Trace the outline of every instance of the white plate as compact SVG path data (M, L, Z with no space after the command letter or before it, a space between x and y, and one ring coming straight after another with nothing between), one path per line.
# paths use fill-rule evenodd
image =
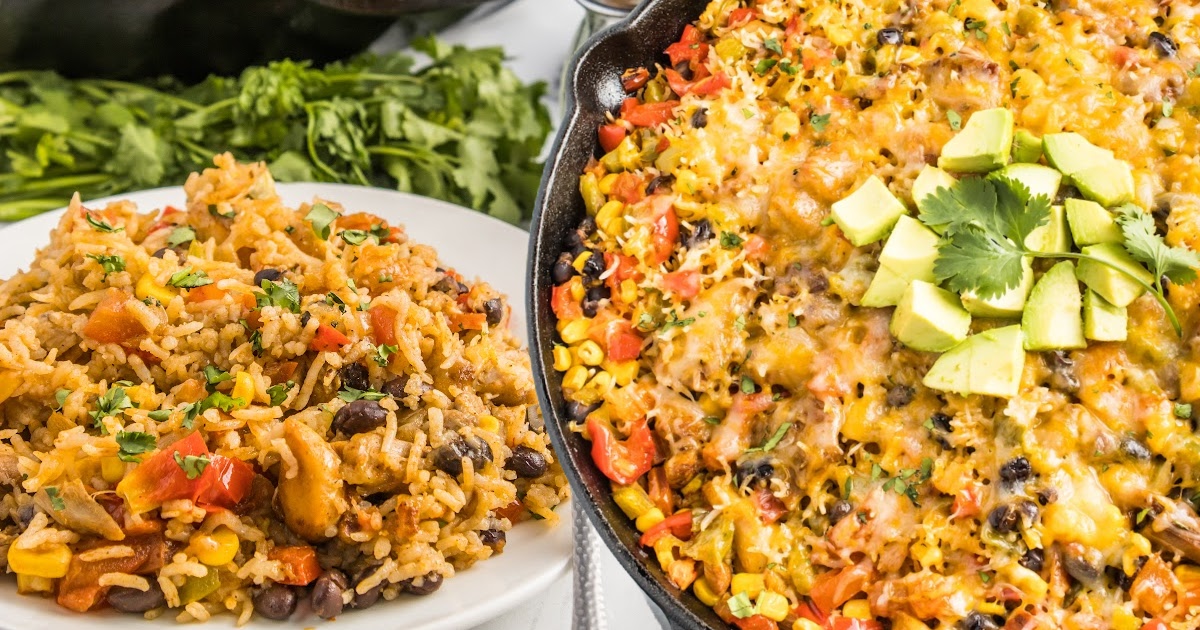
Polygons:
M440 590L426 597L403 596L362 611L348 611L336 619L337 630L402 628L406 630L456 630L482 624L529 600L567 572L573 546L569 504L556 509L563 519L552 529L539 522L524 522L509 532L504 552L446 580ZM510 298L513 332L525 341L525 272L528 235L523 231L482 214L444 202L388 190L345 185L304 183L277 185L284 202L293 207L316 196L343 204L348 212L362 211L377 214L390 222L402 224L415 241L435 246L442 261L468 278L481 277ZM51 600L17 595L12 575L0 581L0 626L9 630L43 630L63 623L73 627L86 620L91 628L126 628L140 620L137 616L109 611L80 615L57 606ZM40 215L0 229L0 278L6 278L30 265L36 249L46 244L62 210ZM181 188L166 188L121 195L116 198L133 200L143 212L170 204L182 207L186 198ZM321 626L323 621L302 608L287 624L256 617L246 628L276 629L291 626ZM232 627L233 615L222 615L207 623L207 627ZM159 619L159 623L173 623L173 613ZM104 200L89 202L88 207L100 207Z

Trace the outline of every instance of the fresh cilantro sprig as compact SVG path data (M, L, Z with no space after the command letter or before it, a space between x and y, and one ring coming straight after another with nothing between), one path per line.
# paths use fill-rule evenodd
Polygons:
M1197 267L1200 267L1200 256L1196 252L1186 248L1169 246L1158 232L1153 217L1135 205L1129 204L1117 208L1117 222L1124 238L1124 247L1133 258L1150 269L1156 280L1156 287L1161 293L1163 276L1175 284L1187 284L1197 279Z
M65 510L65 503L58 488L53 486L44 487L45 492L51 503L52 508L57 511Z
M269 398L270 406L279 406L286 400L288 393L295 385L294 381L290 380L285 383L276 384L267 388L266 392Z
M152 451L156 446L156 439L154 435L142 432L132 432L122 431L117 433L115 438L120 448L118 453L118 457L121 461L128 462L135 462L140 461L137 455Z
M189 266L176 272L170 276L167 284L174 287L190 289L213 284L214 280L207 275L205 271L201 270L194 270Z
M286 278L277 282L264 279L261 284L262 291L253 292L256 300L256 305L260 308L267 306L277 306L294 313L300 313L300 298L298 286Z
M386 397L386 394L373 390L360 390L349 387L345 387L337 393L338 398L348 403L360 400L380 400Z
M178 466L182 469L189 480L193 480L199 477L209 465L211 461L208 457L191 455L183 456L178 452L174 452L174 460Z
M110 274L120 272L126 270L126 264L124 259L119 255L89 254L86 257L95 261L100 264L104 272L105 277Z
M104 418L117 415L123 410L133 407L133 403L128 396L124 387L120 386L113 386L97 399L95 410L88 412L95 426L103 430L104 426L102 422Z

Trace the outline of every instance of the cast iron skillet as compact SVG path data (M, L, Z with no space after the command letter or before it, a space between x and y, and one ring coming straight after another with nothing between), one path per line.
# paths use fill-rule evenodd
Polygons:
M714 612L689 593L672 586L655 560L637 544L640 534L611 498L609 482L592 462L589 442L569 431L560 375L553 370L551 353L556 331L550 304L551 288L550 271L563 246L565 236L578 225L585 213L577 182L590 158L599 156L597 129L607 112L618 110L625 95L619 78L625 68L642 66L652 68L656 62L666 64L664 49L679 38L684 26L698 17L709 0L646 0L622 22L592 38L577 54L567 79L565 113L542 180L531 228L528 304L533 369L547 429L573 489L574 497L585 509L604 542L635 581L663 611L675 628L692 630L729 628Z

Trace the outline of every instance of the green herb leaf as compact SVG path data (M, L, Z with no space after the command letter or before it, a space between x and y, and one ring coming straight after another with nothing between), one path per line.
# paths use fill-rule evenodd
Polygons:
M338 308L340 312L345 313L347 310L347 305L343 299L334 292L329 292L326 296L325 302L330 305Z
M100 264L104 271L105 278L110 274L126 270L126 264L123 258L118 255L104 255L88 254L86 257L95 261Z
M233 409L246 406L247 401L240 397L232 397L222 392L213 392L207 397L201 401L200 408L201 413L205 410L212 408L216 408L229 414Z
M202 372L207 384L207 388L209 392L214 391L218 384L232 380L233 378L232 374L222 370L214 365L210 364L203 368Z
M822 133L828 125L831 115L831 114L814 114L810 116L810 123L814 131L818 133Z
M271 406L279 406L285 401L289 391L294 387L295 383L289 380L285 383L276 384L268 387L266 391L269 397Z
M376 347L372 356L372 358L376 364L382 367L386 367L390 361L389 356L399 351L398 345L391 345L383 344Z
M756 385L752 379L746 375L742 375L740 382L740 391L744 394L754 394L757 390Z
M721 422L721 418L714 416L706 416L702 418L705 423L712 425L719 425Z
M751 602L747 593L743 591L735 594L726 601L731 614L736 618L743 619L753 616L757 613L757 609Z
M57 511L65 510L65 502L61 496L58 488L53 486L46 486L44 489L51 503L52 508Z
M210 464L210 459L205 456L197 456L191 455L183 456L178 452L174 452L174 460L179 467L185 472L187 479L193 480L199 477Z
M61 410L63 407L67 398L72 392L72 390L63 388L65 389L58 389L55 393L55 398L57 405L56 410Z
M194 241L196 237L196 232L191 226L181 226L173 229L167 240L167 244L172 247L176 247L186 243Z
M359 245L372 236L369 232L362 230L352 230L343 230L340 234L341 238L347 243L351 245Z
M787 321L788 328L794 328L798 326L798 320L795 314L789 313Z
M132 408L133 404L129 398L124 387L118 386L113 386L97 399L96 409L88 413L97 427L103 429L102 420L107 417L115 416L125 409Z
M257 307L262 308L268 306L276 306L296 314L300 313L300 297L298 287L287 278L277 282L264 279L261 284L262 291L254 292Z
M98 219L94 213L90 212L85 212L85 221L96 230L105 233L116 233L124 230L124 227L114 227L102 219Z
M725 249L733 249L739 247L744 243L744 238L733 232L721 232L719 239L720 245Z
M140 454L152 451L156 448L156 438L152 434L141 432L130 432L122 431L117 433L115 438L120 448L118 456L121 461L130 462L141 461L135 456Z
M1192 418L1193 412L1192 404L1182 403L1176 403L1174 406L1174 416L1180 419L1188 419Z
M235 211L231 209L226 212L221 212L219 204L208 204L208 212L213 216L221 218L230 219L235 218Z
M309 212L304 219L310 223L315 234L324 241L329 238L332 223L341 216L323 203L317 203L312 205Z
M953 131L957 131L961 130L962 118L955 110L946 110L946 117Z
M189 266L171 275L167 283L168 285L180 288L196 288L208 285L214 282L203 270L194 270Z
M785 422L777 428L775 432L771 436L762 446L747 449L747 452L768 452L775 448L794 424L790 422Z
M765 40L764 43L764 48L768 50L777 54L783 54L783 50L780 44L776 38L772 37Z
M675 311L672 310L660 328L661 332L666 332L675 327L685 327L695 323L695 317L690 317L683 319L679 319Z
M754 67L755 72L761 76L777 65L778 61L774 59L761 59Z
M338 398L348 403L360 400L380 400L386 397L386 394L373 390L360 390L349 387L344 387L338 394Z
M152 411L147 414L150 419L159 422L164 422L169 420L172 410L156 410Z
M1162 236L1158 234L1153 217L1137 206L1129 204L1117 208L1117 221L1125 238L1124 247L1134 259L1147 266L1156 279L1165 276L1172 282L1178 284L1186 284L1196 280L1200 259L1196 252L1184 247L1174 247L1168 246Z

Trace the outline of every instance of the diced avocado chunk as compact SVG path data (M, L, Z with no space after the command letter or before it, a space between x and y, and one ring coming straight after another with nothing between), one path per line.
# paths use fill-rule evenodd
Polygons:
M1044 253L1065 253L1071 251L1072 243L1063 206L1056 205L1051 207L1050 215L1047 224L1041 226L1030 232L1025 241L1026 247L1035 252Z
M966 338L972 320L955 294L944 290L931 283L918 280L911 283L902 296L890 322L890 333L907 346L918 350L936 352L948 350Z
M1101 243L1119 243L1123 241L1123 235L1112 214L1102 206L1092 201L1070 198L1065 201L1065 209L1073 240L1079 247Z
M1127 327L1128 317L1126 308L1114 306L1095 292L1089 289L1085 292L1083 300L1084 334L1089 339L1099 341L1124 341L1127 337Z
M1029 262L1027 258L1023 262L1023 276L1020 283L999 296L987 299L980 298L971 291L962 292L961 300L964 307L970 314L976 317L997 318L1013 318L1021 316L1026 304L1026 299L1033 285L1033 272Z
M1025 359L1021 327L1012 325L987 331L972 336L939 357L923 379L923 384L930 388L967 395L976 394L1010 398L1018 395Z
M1134 197L1134 182L1130 165L1124 161L1113 159L1113 160L1084 169L1072 174L1071 178L1075 185L1086 198L1093 200L1108 208L1132 201Z
M1037 163L1040 159L1042 155L1042 139L1026 129L1017 129L1014 135L1012 153L1012 161L1016 163Z
M913 200L918 209L925 213L925 199L936 192L940 188L952 189L957 182L956 178L937 167L930 165L925 165L913 182L911 192Z
M880 254L878 270L861 301L862 306L877 307L893 306L897 304L910 283L915 280L934 282L933 266L938 254L938 235L918 221L908 216L900 216Z
M940 168L953 172L984 173L1000 168L1008 163L1011 153L1013 138L1013 116L1011 111L1006 108L994 108L975 112L968 120L960 132L944 145L937 164Z
M1118 307L1126 307L1144 292L1144 287L1128 276L1131 275L1148 285L1154 282L1153 276L1126 252L1121 245L1113 243L1103 243L1082 248L1081 253L1104 261L1108 264L1086 259L1080 260L1077 271L1077 278L1110 303Z
M1085 169L1115 159L1112 152L1093 145L1082 136L1072 132L1046 134L1043 138L1043 149L1046 157L1051 166L1068 176Z
M831 205L831 217L854 246L862 246L880 240L892 229L899 217L907 213L907 207L889 191L886 185L878 177L871 175L865 183L847 197Z
M1074 266L1070 261L1063 261L1056 264L1039 279L1030 293L1022 319L1025 349L1034 351L1082 348L1086 346L1081 315L1082 297Z
M1037 164L1014 163L990 174L988 178L1003 179L1019 182L1029 190L1031 197L1042 195L1053 201L1057 195L1062 178L1062 174L1055 169Z

